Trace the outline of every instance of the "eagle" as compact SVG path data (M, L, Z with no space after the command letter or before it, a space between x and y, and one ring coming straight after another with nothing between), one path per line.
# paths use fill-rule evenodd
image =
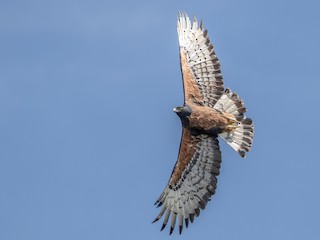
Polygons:
M225 89L218 59L213 46L209 39L207 30L204 30L202 22L198 23L196 17L192 22L186 13L179 13L177 27L180 51L180 63L183 81L184 93L184 105L172 109L181 120L183 130L179 149L178 158L168 182L164 190L156 202L157 207L161 207L160 213L153 222L159 221L164 215L161 231L165 228L171 215L170 228L170 236L173 232L177 221L180 235L184 226L188 228L189 222L194 222L194 216L198 217L200 213L206 206L211 197L215 193L221 162L221 152L219 146L218 135L244 158L252 145L254 129L253 121L245 116L246 109L243 100L235 93L229 89Z

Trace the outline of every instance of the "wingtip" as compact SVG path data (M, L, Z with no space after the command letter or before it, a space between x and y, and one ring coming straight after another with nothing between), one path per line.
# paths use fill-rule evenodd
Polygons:
M152 220L152 224L158 221L159 219L160 218L156 218L153 222Z
M185 222L186 228L188 228L189 223L189 219L187 218L186 217Z
M187 19L188 17L187 13L183 11L178 11L178 19L182 19L183 18Z
M194 220L194 214L190 214L190 220L192 224Z
M172 227L171 226L169 235L171 235L173 232L174 228Z
M166 224L163 224L160 230L160 231L164 231L163 230L166 226Z

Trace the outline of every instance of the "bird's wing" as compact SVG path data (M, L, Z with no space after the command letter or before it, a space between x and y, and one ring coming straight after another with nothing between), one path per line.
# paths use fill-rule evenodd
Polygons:
M185 103L191 102L210 107L212 108L224 91L223 80L220 69L220 64L212 45L207 35L207 30L203 29L202 22L199 27L199 23L195 17L192 23L189 18L185 13L181 13L178 18L177 30L179 39L181 68L183 79Z
M164 222L161 230L163 230L167 223L171 214L170 235L173 231L178 217L179 231L181 234L185 221L185 226L188 227L189 219L193 223L194 216L198 216L200 212L200 209L204 209L209 199L215 192L217 181L216 177L219 173L221 158L218 139L204 134L196 135L192 135L189 129L184 129L182 135L177 163L176 163L168 183L163 192L157 201L158 206L162 206L161 210L154 222L158 220L164 215Z

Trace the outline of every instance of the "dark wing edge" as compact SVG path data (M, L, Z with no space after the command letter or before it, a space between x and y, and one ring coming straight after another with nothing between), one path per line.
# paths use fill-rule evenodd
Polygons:
M181 65L185 95L185 102L195 93L193 92L196 87L199 92L202 99L201 105L213 107L223 93L224 92L223 79L220 68L220 64L213 47L207 34L207 30L204 30L202 24L199 25L195 17L192 24L187 14L184 13L180 13L178 19L177 29L179 40ZM184 76L188 76L184 70L183 64L187 65L188 69L192 72L192 81ZM186 60L184 64L182 60L184 53L186 56ZM189 87L193 84L195 87Z
M184 226L187 228L189 224L189 221L194 222L194 216L199 216L201 210L205 209L207 203L215 192L217 184L217 177L220 172L221 156L221 152L219 147L219 143L217 139L204 134L194 136L188 133L190 131L186 129L184 131L180 148L178 160L167 185L157 201L156 200L157 207L163 206L162 207L159 214L153 222L160 220L164 215L164 219L161 231L165 228L171 215L170 230L170 236L172 233L178 218L179 231L180 235ZM187 159L181 159L186 145L190 140L193 144L193 146L186 146L193 150L193 154ZM185 166L182 172L181 166ZM175 179L176 176L180 176L179 179ZM183 163L180 161L186 161Z

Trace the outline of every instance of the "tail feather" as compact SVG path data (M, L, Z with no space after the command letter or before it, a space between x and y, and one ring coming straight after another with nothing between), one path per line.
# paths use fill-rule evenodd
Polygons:
M253 140L253 135L254 129L253 122L250 118L246 118L245 114L246 110L243 100L236 94L231 91L230 89L226 89L224 94L220 98L215 105L214 108L221 111L226 113L231 114L237 119L237 128L230 132L224 132L219 135L235 150L242 156L240 157L245 157L245 152L250 151Z

